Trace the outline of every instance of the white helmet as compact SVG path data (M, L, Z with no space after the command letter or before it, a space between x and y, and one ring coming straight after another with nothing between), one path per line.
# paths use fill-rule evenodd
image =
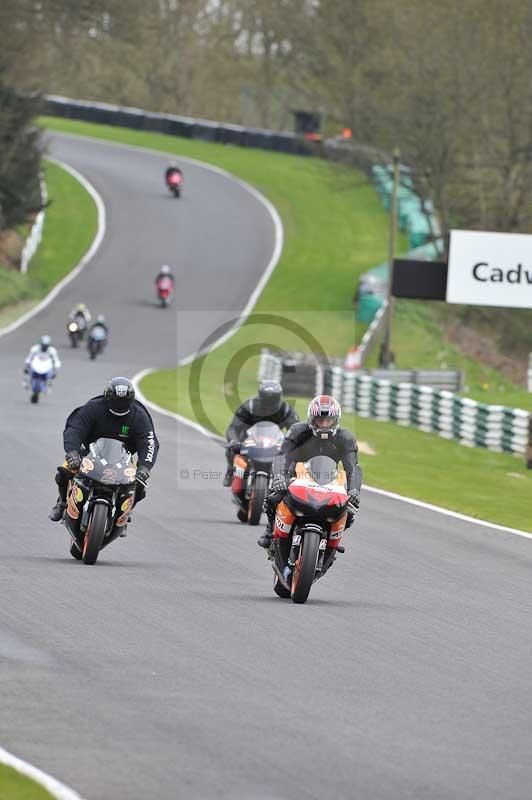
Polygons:
M160 274L163 275L169 275L171 272L170 267L167 265L163 265L160 270Z

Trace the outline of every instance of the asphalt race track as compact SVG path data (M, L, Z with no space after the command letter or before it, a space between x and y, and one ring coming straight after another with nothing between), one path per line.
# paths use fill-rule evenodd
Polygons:
M257 531L237 523L227 493L216 476L194 476L194 470L221 472L225 462L219 445L163 416L155 420L162 448L147 500L138 507L128 535L103 552L95 568L70 559L65 529L46 520L55 497L52 476L61 452L61 433L67 411L100 391L109 376L153 366L170 366L201 343L213 326L244 306L273 251L273 225L264 207L238 184L198 166L186 165L184 199L176 201L166 192L161 177L165 157L54 135L51 151L83 173L101 193L107 208L107 235L95 258L50 307L0 342L2 431L0 574L0 745L77 789L87 800L191 799L274 800L347 799L512 800L530 798L532 781L531 542L366 493L355 533L345 538L346 553L301 607L273 596L271 570L255 542ZM22 361L30 345L46 331L60 344L64 365L53 394L34 408L20 386ZM90 363L86 352L68 350L64 331L67 312L80 298L108 317L112 328L109 348L101 359ZM154 272L164 262L177 266L179 308L203 310L179 337L176 308L160 311L154 303Z

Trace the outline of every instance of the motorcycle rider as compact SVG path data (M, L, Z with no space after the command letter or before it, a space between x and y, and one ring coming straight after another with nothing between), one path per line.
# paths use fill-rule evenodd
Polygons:
M157 275L155 281L156 286L160 279L165 277L170 279L174 285L175 281L175 278L172 272L170 267L167 265L162 265Z
M300 462L307 462L313 457L321 455L331 457L337 464L341 461L346 474L349 501L355 508L359 508L362 472L358 462L358 446L355 438L349 430L339 427L341 416L341 405L330 395L320 395L310 401L307 412L307 422L301 422L292 426L286 435L279 455L273 461L273 478L271 490L265 501L265 508L268 518L266 529L257 542L260 547L268 548L272 541L276 507L283 498L288 486L289 479L294 476L296 464ZM353 517L351 513L347 519L346 529L352 523Z
M177 173L178 174L182 177L182 172L175 162L172 162L166 170L165 175L165 180L167 184L168 184L170 176Z
M92 318L90 312L85 303L78 303L70 313L69 316L69 320L77 322L83 320L83 327L87 328Z
M262 380L259 384L257 395L241 404L235 413L226 433L228 444L226 448L227 469L223 481L223 486L230 487L232 482L234 455L239 452L241 443L248 429L257 423L263 421L275 423L281 428L289 428L299 421L299 416L293 407L287 402L283 401L281 384L275 380Z
M46 353L51 358L53 366L53 373L50 378L55 378L58 371L61 367L61 362L56 348L52 346L52 341L50 335L44 335L40 337L39 343L31 347L25 362L24 373L28 374L30 370L30 365L34 356L40 353Z
M109 329L106 320L105 316L102 314L98 314L95 319L89 330L89 336L95 327L101 327L105 330L107 337L109 334Z
M66 504L68 481L79 470L82 459L82 451L87 449L90 444L100 438L109 438L121 441L130 452L138 455L135 502L137 503L144 498L146 486L152 469L156 462L159 446L151 417L145 406L135 399L135 391L131 380L125 377L114 377L108 383L102 395L96 396L72 412L67 419L63 435L64 448L66 455L64 464L58 467L55 479L59 489L59 497L49 516L52 521L61 521Z

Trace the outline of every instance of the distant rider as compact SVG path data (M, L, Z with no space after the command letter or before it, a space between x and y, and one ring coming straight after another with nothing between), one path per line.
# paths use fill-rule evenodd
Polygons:
M283 401L281 384L274 380L264 380L259 383L257 396L246 401L238 407L226 432L228 444L226 448L227 470L223 480L223 485L227 487L231 485L233 473L233 463L234 455L240 451L240 446L248 429L257 423L263 421L275 423L281 428L289 428L298 421L299 417L294 408L287 402Z
M177 165L176 163L172 163L166 170L165 175L165 180L168 185L169 180L172 175L178 174L181 178L183 177L181 169Z
M276 507L286 492L290 478L294 477L296 464L300 462L307 462L315 456L327 456L333 459L337 464L341 461L347 477L347 490L350 502L355 508L359 508L362 472L358 462L358 446L355 438L349 430L339 427L341 416L341 406L332 396L322 395L314 398L309 404L307 414L307 422L301 422L292 426L286 435L282 445L280 455L274 459L272 489L265 502L268 521L264 534L257 540L260 547L268 548L272 541ZM352 514L348 519L348 527L352 521Z
M172 272L170 267L167 265L162 265L156 277L155 282L157 286L159 281L162 278L169 278L175 285L175 278Z
M69 320L77 322L83 320L83 327L87 328L91 320L91 315L85 303L78 303L70 313L69 316Z
M53 366L53 373L50 378L54 378L61 367L61 362L56 348L52 346L52 341L50 335L42 335L38 344L32 346L25 361L24 373L29 374L30 366L33 357L41 353L45 353L51 358Z
M109 329L106 320L105 316L102 314L98 314L95 319L93 323L89 329L89 335L96 327L100 327L104 329L107 336L109 335Z
M59 489L59 497L50 514L50 520L55 521L61 520L66 504L68 481L80 468L83 451L88 449L89 445L101 437L120 440L130 452L138 454L138 463L136 475L137 484L135 501L139 502L145 495L145 491L150 472L156 462L159 446L151 417L148 411L135 397L135 391L131 381L123 376L110 379L102 395L93 398L82 406L75 409L67 419L63 435L64 449L66 454L64 464L57 469L55 480Z

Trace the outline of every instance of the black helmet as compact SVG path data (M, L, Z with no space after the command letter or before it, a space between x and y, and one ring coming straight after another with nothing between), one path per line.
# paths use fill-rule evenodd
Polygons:
M135 398L135 391L131 380L125 377L115 377L110 380L105 389L103 395L110 412L119 416L125 415L129 413L132 403Z
M275 380L264 380L259 383L258 397L254 399L253 406L253 413L257 415L270 416L279 411L282 405L282 388L280 383Z

